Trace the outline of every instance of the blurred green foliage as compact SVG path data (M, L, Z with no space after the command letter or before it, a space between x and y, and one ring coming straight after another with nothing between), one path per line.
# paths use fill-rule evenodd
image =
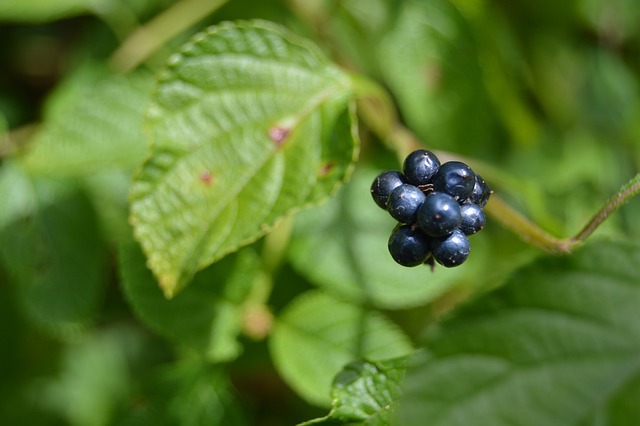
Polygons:
M573 283L575 270L581 280L603 279L588 306L600 309L615 335L621 322L638 322L633 291L621 299L615 278L633 287L635 243L640 236L640 202L628 203L598 229L586 252L575 261L535 260L543 254L490 218L483 234L473 238L470 262L455 270L399 269L384 250L393 222L368 199L369 182L378 170L398 168L403 151L374 133L375 124L360 117L361 153L352 179L331 199L279 223L269 235L197 273L191 285L170 302L163 298L128 225L130 180L149 153L143 121L157 78L171 54L200 29L227 20L260 18L273 21L314 42L328 58L348 72L366 75L388 90L401 121L427 148L467 159L509 203L555 236L574 235L612 193L640 171L640 9L636 0L509 1L505 0L228 0L212 13L198 15L203 0L2 0L0 6L0 220L0 423L31 425L291 425L326 415L332 395L337 424L389 421L373 405L349 420L351 390L368 399L367 383L378 386L381 380L362 365L342 373L331 394L327 386L345 364L363 357L383 358L408 354L465 300L474 305L449 327L460 334L426 337L462 353L473 343L475 308L487 315L530 295L514 281ZM636 425L640 415L624 395L638 396L637 368L613 384L598 376L596 387L610 384L614 398L603 412L591 412L590 398L576 398L587 413L555 424ZM146 51L145 38L135 34L145 28L152 39L179 21L178 35L152 52L137 69L124 73L115 53L133 40L133 53ZM408 378L410 397L401 414L410 417L429 394L415 385L433 372L425 362ZM188 23L176 18L182 5L199 18ZM487 338L498 355L519 350ZM524 347L545 332L525 327ZM606 303L631 303L620 316ZM477 297L508 282L496 297ZM584 302L567 296L566 312ZM490 322L486 334L503 332L499 323ZM621 279L614 268L599 268L597 262L622 267ZM596 269L584 271L580 262L594 260ZM637 359L637 344L621 345ZM457 400L454 375L447 396ZM568 381L567 389L578 391L584 383ZM637 339L635 329L623 338Z

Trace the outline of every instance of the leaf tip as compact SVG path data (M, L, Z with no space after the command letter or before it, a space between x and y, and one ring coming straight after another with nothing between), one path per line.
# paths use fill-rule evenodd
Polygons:
M159 262L154 262L153 257L149 257L146 262L146 265L149 270L153 272L157 280L158 285L163 293L164 297L168 300L171 300L178 292L180 290L177 277L173 274L167 272L163 272L159 266Z
M168 280L163 278L167 278L168 277L163 277L162 279L161 277L159 284L165 298L165 299L170 300L174 298L177 293L177 289L175 284L175 280Z

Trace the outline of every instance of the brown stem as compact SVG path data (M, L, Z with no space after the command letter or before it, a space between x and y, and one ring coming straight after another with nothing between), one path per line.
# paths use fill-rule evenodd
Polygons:
M575 236L569 239L572 244L579 243L585 240L598 228L598 226L620 207L640 192L640 173L639 173L620 189L615 195L610 198L607 202Z

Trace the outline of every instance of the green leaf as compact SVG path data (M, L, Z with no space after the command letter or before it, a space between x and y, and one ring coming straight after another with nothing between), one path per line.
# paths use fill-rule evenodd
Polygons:
M162 426L180 425L185 426L197 426L201 425L216 426L240 426L248 423L230 391L228 380L217 367L197 359L186 359L174 364L164 365L154 369L137 391L137 395L131 400L130 405L115 424L126 426L145 426L149 425Z
M38 201L29 175L23 169L19 163L13 159L6 159L0 167L0 199L4 201L0 205L0 230L15 221L19 221L21 217L29 215L37 206Z
M144 112L152 86L153 77L145 71L128 76L105 75L105 70L87 67L69 79L53 96L46 109L44 128L39 132L31 143L31 148L24 160L27 169L33 173L54 176L86 176L114 168L123 169L130 173L144 159L147 150L142 125Z
M49 0L3 0L0 4L0 21L27 22L44 22L77 15L85 13L100 3L104 3L104 0L57 0L53 1Z
M112 424L112 420L118 406L126 400L132 387L131 366L140 361L144 337L138 330L124 327L111 327L94 333L86 335L66 346L61 359L60 371L53 377L45 378L34 384L32 392L36 405L57 413L71 426L100 426Z
M324 406L329 404L330 390L333 377L349 362L358 358L364 358L375 361L406 355L412 351L411 343L401 330L378 312L337 300L319 291L314 291L299 297L286 308L276 322L270 342L270 347L275 364L283 378L303 397L311 403Z
M378 362L356 361L346 366L335 378L331 393L333 407L329 415L323 418L305 422L300 426L322 425L345 426L370 425L388 426L391 422L392 414L398 401L400 386L407 368L407 357Z
M381 69L385 80L398 102L399 107L410 128L434 147L464 153L473 152L475 147L486 151L488 143L495 139L493 110L486 93L474 35L469 24L454 5L449 0L433 0L429 1L404 1L394 26L383 38L378 45L378 55Z
M640 411L637 401L640 379L640 246L631 243L611 242L599 240L585 247L571 257L545 257L515 273L505 287L478 300L428 336L427 352L416 361L416 366L407 373L403 397L399 409L399 425L468 425L471 418L475 424L499 426L504 425L544 425L573 426L592 424L632 425L639 423Z
M429 267L406 268L395 263L388 252L387 243L391 232L396 223L387 212L375 205L370 194L370 187L375 177L381 171L360 166L349 183L345 185L336 197L322 206L302 212L296 216L296 223L288 255L296 269L316 284L339 295L356 301L371 303L384 308L407 308L425 304L457 285L471 272L478 273L486 258L481 235L471 238L472 251L468 261L459 268L447 269L438 267L433 273Z
M350 79L325 59L315 47L271 23L256 21L222 24L197 35L173 57L162 75L149 110L147 125L152 139L152 154L135 180L131 192L131 223L163 291L170 298L187 284L196 271L262 236L281 218L304 206L326 199L348 176L357 152Z
M4 175L0 187L0 199L5 200L5 208L0 210L3 227L0 232L0 258L8 272L20 301L30 319L46 330L64 334L73 333L93 319L104 293L106 252L99 230L95 213L88 199L73 182L48 180L30 177L13 164L9 173Z
M244 310L243 303L260 268L260 260L255 252L248 248L198 273L190 287L171 300L164 298L151 273L145 266L145 259L138 245L132 242L120 246L120 267L125 295L139 317L152 328L165 337L186 347L197 350L212 362L227 361L239 355L242 349L237 339L242 329Z

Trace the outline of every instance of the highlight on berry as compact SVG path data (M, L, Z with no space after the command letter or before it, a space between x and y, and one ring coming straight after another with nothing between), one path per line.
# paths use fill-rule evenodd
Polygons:
M410 268L424 263L434 268L435 262L445 267L457 267L466 260L470 252L470 245L468 237L482 230L486 221L483 209L489 200L492 191L484 179L463 162L453 161L441 163L435 154L425 149L419 149L409 154L404 161L402 171L391 170L380 173L374 180L370 189L374 202L398 222L392 232L388 242L388 248L392 258L399 264Z

